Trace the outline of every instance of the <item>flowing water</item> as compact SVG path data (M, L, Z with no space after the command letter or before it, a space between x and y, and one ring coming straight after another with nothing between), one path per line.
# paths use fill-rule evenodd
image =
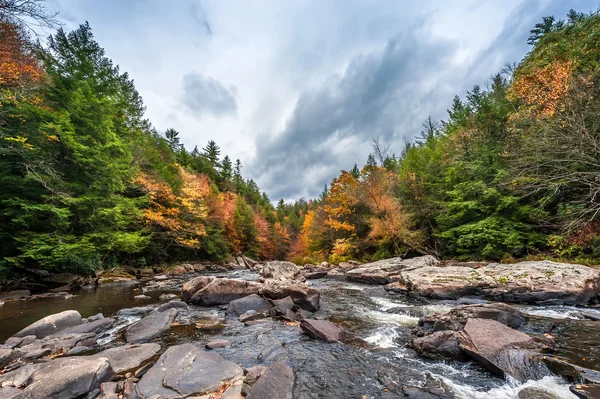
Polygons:
M231 347L218 350L224 357L245 367L277 360L287 362L295 371L294 398L391 398L402 397L402 385L427 386L443 386L457 398L517 398L520 391L529 387L539 387L554 393L558 398L575 398L568 390L569 384L557 378L546 377L538 381L530 381L523 384L495 377L475 363L432 361L420 358L407 345L411 335L410 330L417 324L418 318L407 314L393 314L385 311L402 305L426 313L445 312L457 305L452 302L422 303L403 296L372 298L366 296L360 291L367 286L325 279L308 282L321 291L321 310L314 315L318 318L328 319L356 335L360 340L343 343L327 343L314 340L301 333L297 325L269 319L262 323L246 326L235 319L226 319L222 326L208 330L196 328L195 321L203 319L224 318L225 307L202 308L194 307L180 315L177 325L158 339L164 349L169 346L190 341L205 342L215 338L228 338L232 343ZM76 309L85 317L101 312L106 316L116 315L118 309L159 303L159 295L166 293L179 293L183 280L164 288L141 284L135 286L107 287L81 291L69 299L40 299L7 302L0 310L0 341L5 339L27 325L46 315L68 309ZM600 369L600 323L582 320L578 309L571 307L542 307L520 306L521 310L531 315L533 320L528 324L526 332L535 335L551 330L556 339L559 354L582 366ZM129 316L116 316L117 324L98 341L101 345L112 346L122 344L121 329L140 318ZM257 278L254 273L237 271L227 276L252 280ZM132 298L142 293L150 296L151 300L141 301Z

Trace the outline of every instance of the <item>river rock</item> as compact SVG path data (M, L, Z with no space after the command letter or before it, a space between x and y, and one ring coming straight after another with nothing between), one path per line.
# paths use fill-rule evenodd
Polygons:
M184 302L177 300L173 300L166 303L160 305L157 309L158 312L162 312L168 309L174 308L177 309L188 309L188 305Z
M374 284L388 284L399 279L401 271L406 270L415 269L427 266L437 266L440 262L432 256L427 255L415 258L405 259L398 257L365 264L359 267L347 271L346 276L349 281L360 282Z
M251 399L262 399L266 398L273 399L291 399L294 382L295 381L293 370L288 366L282 363L274 362L267 369L264 373L258 380L246 398Z
M365 288L360 292L364 295L368 297L385 297L389 296L388 292L386 289L381 286L377 286L375 287L371 287Z
M532 387L528 387L519 391L518 395L518 399L561 399L556 395L543 389Z
M222 394L220 399L243 399L244 397L241 392L242 388L242 384L235 384L230 386L229 386Z
M148 300L152 298L146 295L142 294L140 295L138 295L134 296L134 300Z
M145 307L140 307L128 308L120 309L117 313L118 316L144 316L148 314L154 310L154 308L149 306L143 306Z
M549 370L570 382L578 382L600 384L600 371L598 371L586 368L569 363L566 359L564 360L557 357L541 356L540 360L549 368Z
M207 349L211 349L224 348L230 346L231 346L231 342L229 340L223 339L216 339L207 343L205 346Z
M1 349L0 347L0 369L7 365L13 360L21 356L22 352L17 349Z
M177 309L171 308L161 312L154 312L128 327L125 332L126 341L130 343L133 342L138 342L145 341L156 336L169 329L178 313Z
M145 361L149 359L159 352L161 348L159 344L153 343L145 343L140 345L130 344L107 349L92 356L88 356L88 358L107 358L115 373L121 373L125 371L130 370L138 366Z
M32 375L39 370L47 366L49 363L36 363L34 364L29 364L8 372L0 376L0 387L5 387L9 386L20 387L24 386Z
M265 279L272 279L281 281L292 280L296 279L300 272L300 268L292 262L280 261L271 261L265 263L262 268L260 272L261 277Z
M33 373L29 379L29 385L15 398L22 399L55 398L78 398L98 388L101 383L109 381L114 376L114 372L106 358L71 357L73 358L57 359L50 363L45 367Z
M307 311L314 312L318 310L320 305L320 291L310 287L303 283L295 282L289 283L289 282L267 281L260 289L258 293L270 299L282 299L289 296L298 307Z
M495 284L493 279L482 272L482 271L466 267L452 266L443 267L431 266L426 266L407 270L402 270L395 288L399 286L404 286L407 291L412 292L425 297L441 299L457 299L463 296L474 295L482 295L485 289Z
M249 384L247 385L253 386L264 373L266 371L267 367L260 365L256 365L258 366L253 366L248 368L243 372L245 372L244 383Z
M447 330L445 331L438 331L426 336L413 339L412 346L419 355L427 358L436 359L459 360L465 360L465 355L459 345L459 340L460 332Z
M396 314L406 315L412 317L416 317L420 318L426 316L426 311L422 307L412 306L397 306L399 307L394 307L386 310L387 313Z
M191 302L191 298L195 293L203 288L214 279L214 277L204 276L198 276L186 282L183 286L181 300L187 303Z
M245 313L250 310L253 310L257 312L268 312L270 307L267 301L263 297L254 294L238 299L234 300L230 302L226 312L228 315L239 316Z
M491 290L488 295L491 299L500 301L526 303L534 303L542 305L549 303L555 305L585 305L600 294L600 271L583 265L552 262L553 261L529 261L512 264L493 263L478 270L496 281L497 287Z
M100 331L108 328L114 324L114 320L108 318L104 318L93 321L64 329L57 333L53 334L54 335L78 334L87 333L96 333Z
M482 319L468 319L459 338L460 348L468 355L494 373L504 377L505 373L522 382L532 379L540 379L540 376L531 374L534 368L530 354L526 349L536 347L533 339L528 335L508 327L498 321Z
M80 313L74 310L68 310L55 314L49 315L26 327L14 335L16 337L23 337L29 335L34 335L38 338L43 338L53 334L69 327L80 325L82 321L82 317Z
M9 386L5 387L0 387L0 399L11 399L15 397L22 392L20 391L22 390Z
M164 398L176 398L205 395L216 391L224 384L229 384L243 377L243 370L234 363L225 359L216 352L204 350L190 343L169 347L161 356L154 366L143 376L135 388L135 392L140 399L145 399L157 397Z
M192 294L186 302L202 306L209 306L227 304L234 300L239 299L252 294L257 294L262 285L259 283L248 281L223 278L216 278L209 282L200 289ZM183 299L188 298L189 290L186 295L181 294ZM184 291L185 292L185 284Z
M329 342L336 342L341 339L343 334L343 330L332 323L328 321L324 320L307 319L303 319L300 324L301 329L306 333L312 337L317 339L322 340Z
M576 384L569 387L570 391L574 394L579 398L584 399L596 399L600 398L600 384Z

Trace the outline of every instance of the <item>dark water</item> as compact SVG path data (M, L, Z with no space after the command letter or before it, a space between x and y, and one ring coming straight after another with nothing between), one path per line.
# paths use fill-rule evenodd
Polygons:
M458 398L517 398L519 391L527 387L540 387L553 392L560 398L575 398L568 392L568 384L560 379L547 377L542 380L520 384L495 377L474 363L430 361L419 358L407 345L410 337L410 329L416 325L418 318L387 313L386 309L397 306L419 306L427 313L448 311L453 305L447 303L419 304L404 297L368 298L361 293L362 285L329 280L316 280L310 283L322 291L321 310L314 316L331 320L357 336L361 341L333 344L313 340L302 334L298 326L270 319L263 323L247 326L234 319L226 319L223 307L204 308L192 307L178 316L177 325L157 339L164 349L169 346L189 341L204 343L216 338L228 338L232 343L231 347L218 350L224 357L245 367L277 360L287 362L295 371L294 398L390 398L401 397L401 386L406 385L443 385ZM80 292L70 299L36 300L8 302L0 309L0 341L34 321L46 315L68 309L77 309L84 317L101 312L106 316L114 315L121 308L146 305L160 302L159 295L170 292L179 292L181 283L162 288L144 284L126 287L109 287ZM522 307L523 311L538 315L528 328L530 334L540 334L551 328L561 355L582 366L600 369L600 323L577 320L577 308L556 308ZM99 342L107 346L114 346L123 342L118 330L138 319L132 317L120 317L116 328ZM208 330L199 329L194 325L198 319L225 319L222 327ZM255 280L256 275L246 272L236 272L232 277ZM142 293L152 297L147 301L137 301L132 298Z

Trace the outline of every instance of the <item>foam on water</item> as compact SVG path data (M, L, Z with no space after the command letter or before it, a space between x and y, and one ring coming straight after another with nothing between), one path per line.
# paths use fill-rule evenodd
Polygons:
M389 298L385 297L372 297L371 299L374 303L378 305L379 309L385 311L392 308L400 306L411 306L400 300L393 300Z
M534 381L529 381L523 384L509 383L504 384L486 391L481 391L470 385L461 385L441 375L432 375L433 377L442 381L452 390L457 397L467 399L518 399L519 392L526 388L538 388L553 394L557 397L563 399L576 399L576 396L571 393L567 385L559 379L554 377L545 377L540 380Z
M531 306L527 307L523 307L521 310L525 313L531 315L551 318L556 319L580 319L582 318L578 308L572 307L536 307Z
M399 347L394 341L399 335L395 328L386 327L377 330L373 334L369 336L364 339L365 341L374 345L381 348L394 348Z
M107 344L115 340L119 332L126 327L138 321L142 318L141 316L125 315L120 315L117 319L113 327L103 333L97 340L98 345L102 346Z

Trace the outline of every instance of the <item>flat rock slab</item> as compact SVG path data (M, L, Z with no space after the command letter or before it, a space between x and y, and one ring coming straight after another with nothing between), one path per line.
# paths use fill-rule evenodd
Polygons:
M533 339L528 335L508 327L498 321L474 318L468 320L459 338L459 346L465 353L482 364L486 368L494 373L503 376L505 373L520 381L525 381L529 379L530 373L534 371L533 363L538 363L531 360L531 355L527 349L535 346Z
M74 358L57 359L50 363L45 367L32 374L30 378L30 384L18 395L14 398L23 399L60 398L62 399L78 398L85 394L99 388L101 383L109 381L114 376L114 372L106 358L72 357Z
M38 338L42 338L56 333L64 329L82 324L82 317L80 313L74 310L68 310L59 313L47 316L26 327L14 335L14 337L24 337L30 335L34 335Z
M161 312L154 312L128 327L127 328L125 333L126 341L130 343L133 342L142 342L154 337L169 329L178 313L177 309L171 308Z
M292 399L292 393L295 377L292 369L288 366L282 363L274 362L267 369L246 397L248 399Z
M295 304L302 309L312 312L319 310L320 304L320 292L317 290L303 283L286 281L285 282L270 280L260 288L259 293L269 299L283 299L289 296Z
M239 316L245 313L250 310L253 310L257 312L268 312L270 307L267 301L263 297L253 294L230 302L226 312L228 315Z
M228 304L234 300L242 298L252 294L258 294L259 290L263 284L249 281L221 278L217 278L210 281L199 290L195 292L187 300L189 292L186 293L186 285L184 285L184 290L182 294L182 299L186 302L201 306L210 306Z
M135 391L139 398L144 399L158 397L166 399L173 398L178 398L196 395L205 395L216 391L225 383L231 383L243 377L243 370L233 362L226 360L218 353L204 350L190 343L171 347L162 355L154 366L146 372L136 387Z
M332 323L328 321L324 320L307 319L303 319L300 324L301 329L311 337L329 342L337 342L342 338L343 334L343 330Z
M90 333L96 333L101 330L109 328L114 322L114 320L110 318L104 318L97 320L67 328L53 335L75 334Z
M151 343L138 344L140 345L132 344L107 349L92 356L88 356L88 358L107 358L115 373L121 373L137 367L144 361L149 359L161 350L160 344Z
M384 285L398 280L401 271L428 266L436 266L441 263L433 256L427 255L425 256L408 259L403 259L399 257L379 261L366 264L348 271L346 274L347 279L350 281Z
M484 289L488 288L495 285L494 279L483 273L479 270L467 267L453 266L440 267L434 266L425 266L416 269L404 270L400 272L400 280L407 290L413 292L417 293L421 296L440 299L457 299L463 296L474 295L481 295Z

